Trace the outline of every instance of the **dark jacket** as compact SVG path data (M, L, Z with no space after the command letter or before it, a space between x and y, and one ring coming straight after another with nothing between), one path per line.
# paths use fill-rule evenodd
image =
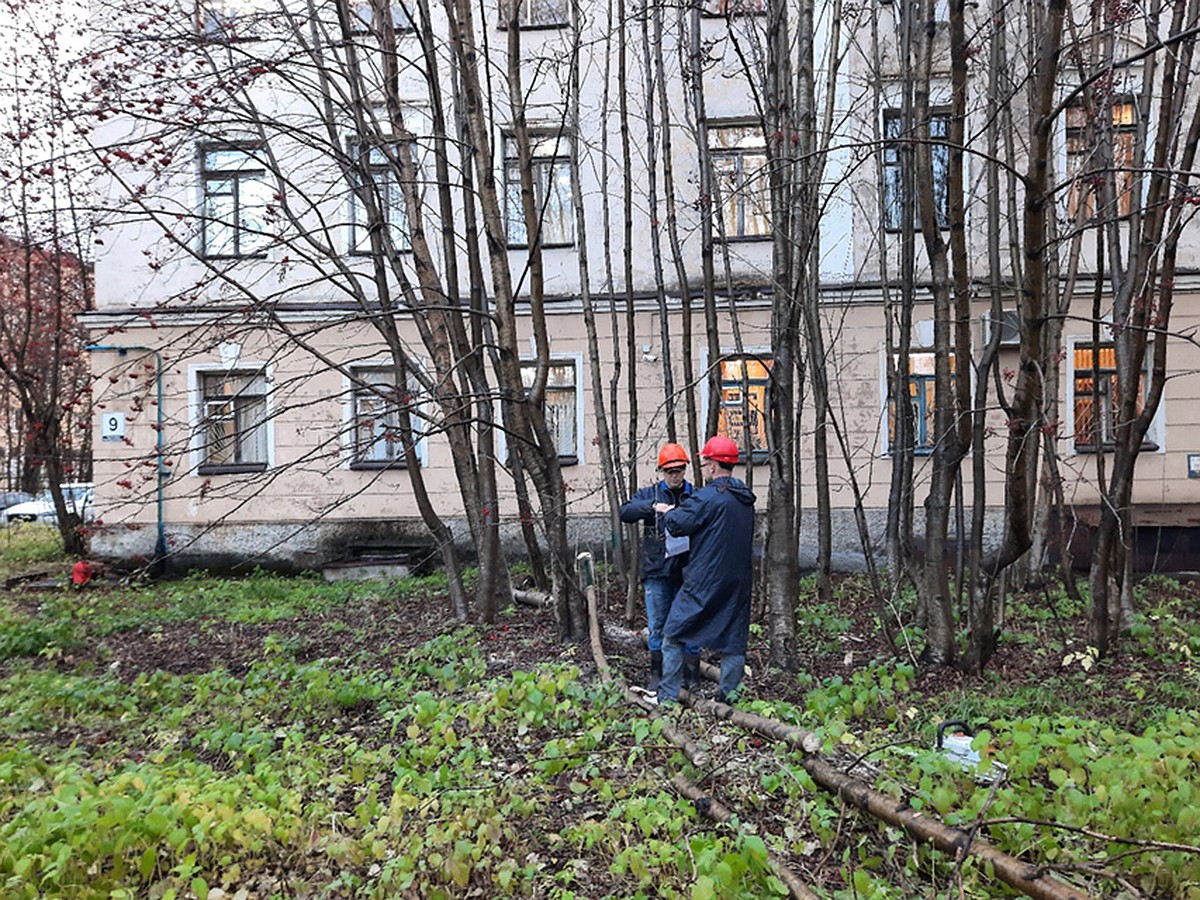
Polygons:
M636 491L632 498L620 507L619 516L624 523L643 522L643 535L640 578L670 578L680 581L687 554L682 554L669 558L665 558L665 538L662 522L663 516L654 512L653 505L659 501L677 506L692 493L692 485L685 480L677 491L671 491L664 480Z
M741 481L724 475L695 491L688 500L664 516L664 524L673 535L687 535L691 538L689 560L684 572L684 581L671 606L664 628L664 636L682 643L701 645L719 653L744 653L747 645L750 617L755 494Z

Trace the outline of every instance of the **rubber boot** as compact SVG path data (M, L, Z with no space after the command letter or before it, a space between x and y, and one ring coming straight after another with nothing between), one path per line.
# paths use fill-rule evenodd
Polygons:
M663 660L661 651L650 651L650 676L647 689L652 692L657 691L662 675Z
M700 671L700 655L685 652L683 655L683 686L689 690L695 690L702 682Z

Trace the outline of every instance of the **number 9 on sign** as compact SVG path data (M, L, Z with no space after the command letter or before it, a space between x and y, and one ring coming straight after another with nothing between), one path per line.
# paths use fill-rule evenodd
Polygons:
M124 413L110 412L105 412L100 415L100 431L102 441L121 441L125 438L126 426Z

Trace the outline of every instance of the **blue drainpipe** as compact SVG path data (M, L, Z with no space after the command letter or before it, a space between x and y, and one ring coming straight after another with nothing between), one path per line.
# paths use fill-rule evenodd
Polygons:
M164 568L167 553L163 512L163 485L166 475L164 466L163 443L163 404L162 359L158 350L147 346L131 345L88 345L85 349L89 351L115 351L122 357L127 356L130 351L142 351L154 354L156 366L157 410L157 436L156 440L157 460L157 534L155 550L155 572L160 575Z

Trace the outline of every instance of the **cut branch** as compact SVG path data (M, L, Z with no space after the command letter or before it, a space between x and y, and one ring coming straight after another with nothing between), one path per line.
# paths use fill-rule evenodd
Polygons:
M732 812L719 801L702 790L699 786L680 775L676 775L672 780L673 786L696 805L698 811L712 820L722 823L728 823L732 817ZM817 900L817 895L811 892L776 854L768 850L768 859L776 876L788 887L789 896L795 900Z

